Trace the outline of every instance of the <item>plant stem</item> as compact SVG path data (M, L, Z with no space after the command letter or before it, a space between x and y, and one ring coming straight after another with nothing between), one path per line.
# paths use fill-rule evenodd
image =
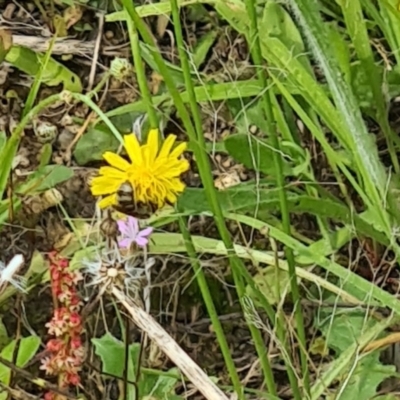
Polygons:
M285 185L283 171L280 146L272 105L274 102L274 94L272 90L266 90L262 96L262 102L265 114L265 119L268 133L271 140L272 146L277 150L273 152L273 160L277 173L277 184L279 191L283 229L286 234L290 235L291 229L286 193L284 187ZM310 394L310 383L307 358L306 343L306 339L303 316L300 304L300 295L295 268L295 261L293 251L289 248L285 246L285 253L288 263L291 288L294 306L294 311L296 322L296 327L299 343L304 389L304 397L309 398ZM266 69L262 67L263 61L261 49L255 5L253 0L245 0L246 7L250 20L250 25L249 44L251 48L251 54L257 71L257 75L262 87L268 88L271 84L268 81ZM298 384L297 379L289 374L290 381L293 391L298 388Z
M235 392L243 396L243 389L234 363L232 358L230 349L220 321L214 305L212 296L209 289L204 272L198 260L196 252L185 218L179 217L179 223L180 229L185 242L185 246L191 262L202 296L204 302L219 344L224 358L225 364L228 370Z
M243 266L241 261L234 253L233 244L228 230L226 226L224 217L212 180L212 174L207 154L205 150L206 145L202 127L201 118L191 77L190 67L188 57L188 51L185 46L182 33L182 28L180 20L180 15L177 0L171 0L171 7L176 40L185 82L188 93L191 112L195 127L195 136L192 141L196 143L194 151L199 168L200 174L208 199L213 211L216 224L224 244L228 250L236 290L243 308L243 299L245 295L245 288L241 271ZM273 374L262 335L254 323L249 321L248 324L260 361L264 376L265 382L271 395L276 396L277 392ZM237 394L242 393L237 391L236 387Z
M134 64L138 81L140 92L143 98L147 111L149 117L150 125L153 129L158 129L158 120L156 112L152 102L150 91L148 86L145 72L144 65L141 55L138 34L135 26L130 17L127 21L129 35ZM123 1L124 4L127 1Z

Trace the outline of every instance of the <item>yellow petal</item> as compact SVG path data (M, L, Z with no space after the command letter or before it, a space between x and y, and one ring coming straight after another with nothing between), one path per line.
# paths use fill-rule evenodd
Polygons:
M141 148L137 138L135 134L128 134L130 135L125 135L124 140L124 142L125 148L131 161L134 165L135 166L142 164L143 161Z
M169 203L174 204L175 204L177 200L177 196L172 192L169 192L167 195L167 199Z
M151 129L148 135L146 148L147 152L147 161L150 163L148 164L153 163L157 155L159 147L159 133L158 129Z
M169 154L173 145L174 144L176 139L176 135L170 134L163 143L158 157L161 158L168 157Z
M129 162L124 159L120 156L114 153L110 152L104 152L103 157L111 166L123 171L126 171L130 166Z
M182 173L187 171L189 168L189 164L187 160L183 159L182 160L178 160L174 162L166 162L157 164L154 168L154 174L161 178L165 179L169 179L175 177L179 177Z
M170 188L175 192L179 193L183 191L185 187L185 185L180 179L176 178L170 180Z
M172 158L177 158L181 156L184 151L185 151L187 147L187 143L186 142L182 142L171 152L169 157Z
M114 193L118 190L119 187L125 180L110 179L110 178L104 176L100 176L92 179L91 186L91 191L94 196L98 196L107 194Z
M99 208L103 209L117 204L116 194L115 196L115 194L104 197L102 200L100 200L98 204Z
M128 178L126 173L115 168L114 167L104 166L99 169L99 175L110 179L115 179L119 180Z

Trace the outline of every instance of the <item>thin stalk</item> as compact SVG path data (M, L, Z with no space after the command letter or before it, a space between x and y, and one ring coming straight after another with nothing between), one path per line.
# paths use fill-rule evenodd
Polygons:
M226 226L222 209L219 204L217 195L212 180L212 175L207 153L205 152L206 145L202 127L201 118L191 77L191 73L187 51L185 47L180 19L180 14L177 0L171 0L171 8L175 35L182 69L185 83L188 93L190 107L193 121L195 126L196 144L194 151L199 168L200 174L208 199L213 211L215 221L222 239L228 251L236 290L242 306L242 302L245 295L245 287L241 271L243 266L242 262L235 254L230 234ZM261 334L259 330L252 322L247 322L260 360L265 382L271 395L277 396L277 390L267 350Z
M243 389L235 365L233 361L228 343L217 314L209 288L202 268L197 258L197 256L191 236L187 228L187 223L184 217L180 217L179 220L180 229L185 242L185 246L191 262L200 289L218 341L228 370L231 378L234 389L242 398L243 394ZM146 105L151 127L158 128L158 121L147 84L145 73L142 62L138 37L137 32L131 19L128 19L128 26L133 56L139 85L143 99Z
M150 124L152 128L157 129L158 127L158 118L154 107L152 101L150 91L148 86L145 72L144 65L141 55L139 40L138 34L132 19L128 18L127 20L128 30L135 69L138 80L139 89L146 107L149 118Z
M282 222L284 232L290 235L291 229L286 193L284 188L285 184L284 180L280 146L278 135L276 129L276 124L273 111L274 95L273 90L266 90L262 96L262 102L265 114L267 131L271 140L272 146L277 150L273 152L273 160L277 173L277 184L279 191L279 195L281 208ZM310 381L307 358L306 345L306 338L302 310L300 306L300 296L295 267L295 261L293 251L289 248L285 246L285 253L289 269L290 282L294 307L297 334L300 345L299 347L304 387L304 397L310 398ZM257 75L262 87L268 88L271 84L268 81L266 69L262 67L263 62L254 0L246 0L245 2L250 21L249 43L251 47L251 52L254 63L256 66ZM298 382L291 380L291 385L293 389L298 387Z
M204 272L198 260L196 251L189 231L187 228L187 224L184 218L180 216L179 220L179 224L182 235L184 239L186 250L188 254L205 304L215 333L224 358L225 364L228 370L234 390L242 399L243 395L243 388L241 384L240 379L233 361L228 343L214 305L212 296L210 292Z
M91 98L96 95L97 96L99 91L100 91L107 82L111 75L110 70L107 70L103 75L101 79L97 85L89 92L85 95L89 98Z
M55 41L57 37L57 34L52 38L48 49L41 63L40 69L36 75L33 83L29 92L22 114L24 116L31 110L36 99L40 88L43 75L44 72L51 57L52 51Z
M146 26L139 16L132 4L126 0L122 0L130 17L133 21L138 31L147 45L153 57L169 91L189 137L193 144L193 150L197 159L204 187L208 188L207 195L212 197L210 202L216 221L217 226L220 232L223 241L227 250L227 254L233 271L239 271L257 293L263 306L270 317L272 323L274 323L274 311L262 293L257 289L242 262L236 255L233 248L231 239L224 223L223 216L214 188L211 176L211 170L206 156L206 165L204 166L202 162L204 158L201 153L204 146L200 146L197 142L197 136L192 123L188 112L186 109L181 96L168 72L168 70L161 55L154 46L152 37L147 30ZM288 365L288 374L294 374L292 366ZM243 281L237 285L243 294ZM260 339L256 342L262 341L261 335L256 329L255 333ZM295 399L301 399L300 395L295 394ZM260 359L264 360L266 352ZM199 139L204 142L204 137ZM189 83L191 88L191 81ZM254 328L252 332L254 335Z

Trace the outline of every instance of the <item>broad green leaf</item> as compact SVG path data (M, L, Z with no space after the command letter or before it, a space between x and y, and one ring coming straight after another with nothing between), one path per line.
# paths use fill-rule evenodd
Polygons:
M95 353L102 359L102 371L108 374L121 378L124 376L125 354L125 344L111 335L110 333L107 333L100 338L92 338L91 341L95 349ZM128 379L131 381L135 381L136 371L136 362L137 362L140 349L140 343L134 343L129 345ZM128 397L134 399L134 390L128 385Z
M251 169L262 172L268 176L276 177L275 165L273 162L273 154L275 150L268 139L259 139L249 135L243 134L229 135L225 141L225 147L227 151L235 160ZM300 154L295 154L293 145L288 142L281 143L281 153L278 153L282 156L283 169L282 173L286 176L291 176L295 175L295 168L299 163L304 161L304 159L299 162L294 158L298 158Z
M346 309L341 313L339 307L333 311L333 315L328 311L322 311L321 314L328 314L323 324L318 327L326 338L327 345L334 350L338 356L356 343L362 335L374 326L375 322L372 318L366 319L366 313ZM350 372L350 380L348 374L342 377L347 379L340 398L349 400L358 399L371 399L376 394L376 390L379 384L385 379L393 375L397 369L394 366L382 365L379 360L379 352L376 351L363 357L359 357L356 368Z
M117 376L122 378L124 370L125 344L114 337L109 333L100 338L94 338L91 340L95 348L95 353L102 359L102 368L103 372ZM170 395L174 395L173 390L177 382L176 378L161 376L146 374L142 370L141 378L138 384L139 392L142 399L149 395L156 400L173 399ZM129 380L135 380L138 356L140 351L140 343L134 343L129 346L129 372L128 374ZM175 368L168 372L178 372ZM133 396L133 389L130 395ZM133 399L135 397L128 397Z
M102 371L106 373L114 375L117 377L123 377L125 353L125 344L121 341L117 339L109 333L107 333L100 338L92 338L91 341L95 348L95 353L102 359ZM140 345L141 344L135 343L129 346L129 352L131 357L136 360L139 353Z
M103 159L102 155L103 155L105 151L116 151L119 146L119 141L107 128L97 125L97 127L88 129L88 130L78 141L74 150L73 155L76 161L80 165L85 165L90 162L95 161L99 161Z
M30 192L27 194L32 194L32 191L37 192L41 192L55 187L56 185L66 181L73 176L73 171L71 168L61 165L47 165L40 170L33 174L27 183L25 183L18 188L18 191L23 192L28 188Z
M240 33L245 34L249 31L250 22L244 2L240 0L230 0L225 2L217 2L215 6L216 11L236 30Z
M342 400L348 400L363 399L370 400L374 399L379 385L386 379L396 374L396 367L393 365L384 365L380 363L379 356L379 352L375 352L372 354L361 358L355 370L350 372L342 378L344 382L342 383L343 387L340 398ZM347 379L349 375L350 373L350 379Z
M304 195L299 195L292 192L288 192L288 207L290 212L301 214L308 213L325 218L329 218L335 221L348 225L359 234L377 240L380 244L389 245L389 240L370 223L370 216L366 217L358 215L341 202L328 199L319 199ZM219 201L224 212L248 212L253 213L256 209L260 213L265 211L271 213L280 211L279 192L274 188L265 187L261 184L258 186L251 184L244 185L240 185L217 193ZM188 213L193 214L211 212L204 189L190 188L186 188L184 192L180 197L178 201L179 206Z
M155 15L168 14L171 10L171 5L169 1L161 1L159 2L135 7L139 16L144 17ZM117 11L106 15L105 21L108 22L124 21L127 19L127 15L125 11ZM181 7L199 3L214 3L216 0L178 0L178 5ZM226 1L224 0L217 0L220 1Z
M328 347L334 350L338 355L344 351L353 344L357 342L357 338L374 324L373 320L371 321L366 318L365 312L359 312L351 310L350 312L338 313L338 312L332 315L332 311L325 311L326 317L322 324L318 325L318 330L319 328L326 339Z
M62 84L65 90L68 90L74 92L82 92L82 85L79 77L69 69L52 58L50 58L42 77L42 82L50 86L57 86ZM5 59L14 66L29 75L34 76L39 72L44 56L28 48L20 46L13 46L7 54Z
M279 204L279 196L278 191L274 188L263 187L257 188L253 185L239 185L238 187L234 187L217 193L220 205L224 211L237 211L245 209L255 209L257 205L268 204ZM189 213L196 213L211 212L211 210L204 189L190 188L186 188L184 192L178 200L179 207ZM289 193L289 196L298 196Z
M227 82L225 83L215 83L203 84L194 88L197 102L224 101L231 99L239 99L258 96L263 89L258 80L252 79ZM116 108L107 112L106 116L110 117L131 112L146 112L146 103L141 100L139 101ZM171 99L168 93L157 96L153 96L153 100L154 106L160 107L165 103L170 104ZM282 82L292 94L299 94L297 86L282 78ZM189 95L187 91L181 92L182 101L186 103L189 102Z
M311 400L319 400L326 391L326 388L330 386L333 382L337 382L341 377L345 379L350 378L349 373L349 369L355 369L361 360L359 353L359 349L365 346L373 340L387 328L394 323L393 319L391 316L390 318L377 321L368 329L362 331L357 338L357 341L353 342L348 348L326 366L322 372L318 377L311 390ZM352 399L360 399L357 396ZM340 391L340 387L336 389ZM371 317L369 321L373 320Z
M40 346L41 340L38 336L29 336L20 340L19 345L16 364L19 367L23 367L27 362L31 360L36 353ZM15 351L16 341L14 340L3 348L0 354L5 359L12 362L14 351ZM11 372L9 368L4 365L0 363L0 380L3 384L8 385L10 384ZM0 400L4 400L8 398L8 393L0 393Z

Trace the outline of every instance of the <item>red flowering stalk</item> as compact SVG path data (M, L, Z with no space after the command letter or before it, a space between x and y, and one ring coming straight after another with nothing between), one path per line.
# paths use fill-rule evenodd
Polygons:
M50 354L48 358L43 359L41 369L45 370L46 374L57 376L60 389L67 389L69 385L76 386L80 385L80 379L79 374L83 362L84 354L84 350L81 339L82 329L82 322L79 313L81 303L76 288L77 282L83 278L77 270L73 272L68 270L69 261L61 256L54 251L49 254L50 266L50 277L54 308L54 313L50 322L46 324L49 334L53 337L46 343L46 350ZM62 397L51 392L45 395L45 400L57 400Z

